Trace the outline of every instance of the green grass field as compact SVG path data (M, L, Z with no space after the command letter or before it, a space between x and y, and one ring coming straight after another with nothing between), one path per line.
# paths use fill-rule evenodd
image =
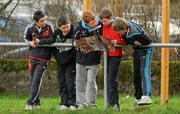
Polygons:
M41 109L36 109L29 111L24 111L24 108L27 98L26 96L6 95L0 95L0 114L180 114L180 96L172 96L169 98L169 102L168 104L164 106L160 106L160 101L159 97L152 97L153 101L153 104L150 106L134 108L133 104L134 102L134 97L132 97L126 98L124 94L124 96L120 96L120 104L121 108L120 112L117 112L111 109L104 109L103 100L103 98L98 96L97 103L98 108L96 109L88 109L72 111L62 111L58 110L59 98L60 97L45 97L41 98Z

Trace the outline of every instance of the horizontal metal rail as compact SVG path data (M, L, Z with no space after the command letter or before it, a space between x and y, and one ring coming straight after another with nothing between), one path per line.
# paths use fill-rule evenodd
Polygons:
M30 45L26 43L22 42L17 42L13 43L15 42L11 43L2 43L1 41L0 46L3 47L1 46L14 47L29 47ZM40 46L47 47L71 47L72 45L72 43L54 43L52 44L46 45L42 45Z
M180 47L180 43L151 43L150 45L142 46L145 47L150 47L165 48L169 48ZM28 47L29 45L29 44L22 42L9 43L1 42L0 45L0 47L4 46L11 47ZM42 45L40 46L47 47L65 47L66 46L71 47L72 45L72 43L55 43L47 45ZM117 45L117 47L121 47L124 45Z

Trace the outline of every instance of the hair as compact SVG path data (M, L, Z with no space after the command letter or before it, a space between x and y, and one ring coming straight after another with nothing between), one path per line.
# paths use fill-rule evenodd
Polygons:
M113 30L116 31L122 30L126 30L129 26L126 20L122 18L119 18L115 19L115 20L112 25L113 26Z
M33 19L38 22L40 19L41 18L45 17L44 13L41 11L39 10L35 12L33 16Z
M112 16L112 11L109 9L104 8L101 12L99 16L101 19L105 18L110 19Z
M90 10L86 10L88 11L84 11L82 15L82 20L87 23L88 23L93 20L94 20L96 16L94 12Z
M69 21L67 17L63 16L59 18L57 22L58 26L61 27L63 25L65 25L69 23Z

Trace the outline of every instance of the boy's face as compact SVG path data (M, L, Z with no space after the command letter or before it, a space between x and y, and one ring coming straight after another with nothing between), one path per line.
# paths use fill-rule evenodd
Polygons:
M94 28L97 27L98 23L97 24L96 19L93 19L93 20L88 23L87 23L90 27Z
M111 17L110 19L104 18L101 19L101 20L104 26L105 24L106 26L110 24L111 22Z
M46 19L47 18L43 17L41 18L37 21L35 21L36 25L39 27L43 27L45 25Z
M70 24L63 24L65 25L62 25L58 28L64 33L69 33L70 29Z

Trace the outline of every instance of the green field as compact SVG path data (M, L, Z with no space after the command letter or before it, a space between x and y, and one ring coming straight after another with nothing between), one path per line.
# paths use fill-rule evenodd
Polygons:
M180 96L172 96L169 98L169 102L168 104L164 106L160 106L160 101L159 97L152 97L153 101L153 104L150 106L136 107L136 109L133 105L134 99L134 97L132 97L126 98L125 95L121 96L120 97L120 104L121 108L120 112L117 112L111 109L104 109L103 100L103 98L102 97L98 97L97 102L98 109L88 109L72 111L62 111L58 110L59 98L60 97L42 97L41 100L41 109L36 109L29 111L24 111L24 108L27 98L26 96L8 95L0 95L0 114L180 114Z

